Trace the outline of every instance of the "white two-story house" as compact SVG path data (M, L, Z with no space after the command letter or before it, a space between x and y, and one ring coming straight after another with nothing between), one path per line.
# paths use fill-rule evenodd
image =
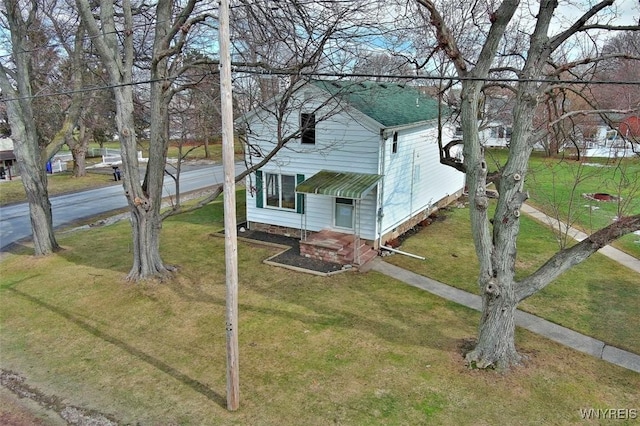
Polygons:
M246 160L251 164L258 164L279 142L283 147L266 164L248 178L246 195L247 225L249 229L285 234L301 238L301 250L306 255L344 263L360 264L366 250L379 248L425 219L435 210L461 196L466 176L453 168L441 164L438 140L438 114L446 109L414 87L392 83L341 81L310 81L298 87L283 109L282 97L239 118L236 122L247 138ZM441 136L443 146L453 138L453 129L443 125ZM326 253L334 249L342 254Z

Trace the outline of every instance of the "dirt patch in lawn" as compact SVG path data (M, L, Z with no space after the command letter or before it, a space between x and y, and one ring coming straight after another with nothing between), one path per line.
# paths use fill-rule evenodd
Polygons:
M118 424L114 419L104 414L66 404L58 397L54 395L47 395L32 386L28 385L24 377L16 373L2 369L0 369L0 385L10 391L20 399L16 400L7 395L8 403L14 406L8 410L0 412L0 424L7 425L19 425L50 424L53 420L50 416L46 422L34 414L40 411L43 416L49 416L49 413L57 413L67 424L76 425L109 426L114 426ZM39 407L33 407L35 402Z

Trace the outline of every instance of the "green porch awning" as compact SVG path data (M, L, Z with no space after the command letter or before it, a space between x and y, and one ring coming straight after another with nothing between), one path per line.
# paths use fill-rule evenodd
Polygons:
M350 199L362 199L373 189L382 177L381 175L371 174L340 172L326 170L322 170L317 173L296 186L296 193L317 194Z

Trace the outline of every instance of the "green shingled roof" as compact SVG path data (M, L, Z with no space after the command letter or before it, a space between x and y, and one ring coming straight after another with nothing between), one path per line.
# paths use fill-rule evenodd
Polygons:
M375 186L382 177L376 174L369 174L329 171L328 170L322 170L317 173L296 186L296 192L301 193L318 194L343 198L358 199L364 198Z
M411 124L436 119L438 115L438 101L429 96L424 94L414 87L392 83L341 81L334 81L314 80L313 84L327 91L341 100L347 102L353 107L387 127L391 127Z

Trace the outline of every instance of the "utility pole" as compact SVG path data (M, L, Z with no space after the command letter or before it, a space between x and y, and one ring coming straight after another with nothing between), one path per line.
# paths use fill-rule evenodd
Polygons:
M220 0L219 15L220 75L222 123L222 153L224 176L223 192L224 196L225 257L226 273L226 342L227 364L227 409L232 412L239 408L238 324L238 281L236 211L234 152L231 67L229 17L229 7L228 0Z

